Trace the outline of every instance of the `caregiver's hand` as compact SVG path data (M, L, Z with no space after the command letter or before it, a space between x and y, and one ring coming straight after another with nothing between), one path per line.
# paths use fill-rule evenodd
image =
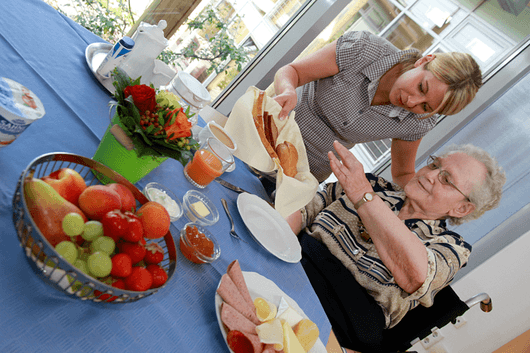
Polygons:
M278 95L273 98L282 108L278 116L279 120L283 120L288 118L290 112L296 107L297 101L297 95L295 89L291 90L286 90L282 93Z

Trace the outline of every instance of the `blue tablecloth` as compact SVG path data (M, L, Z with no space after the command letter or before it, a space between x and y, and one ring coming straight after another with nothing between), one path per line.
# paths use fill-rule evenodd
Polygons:
M238 258L244 271L255 271L275 282L284 292L293 298L320 329L322 342L326 344L330 331L330 324L300 265L282 262L254 242L238 212L236 202L237 194L214 183L203 189L220 211L220 221L211 229L220 241L222 256L212 265L196 265L186 260L179 251L177 269L170 283L153 296L123 305L100 304L73 299L47 285L32 271L20 246L12 220L12 199L20 173L37 157L47 152L68 152L92 158L109 123L108 104L111 96L92 74L85 60L85 49L90 43L103 41L40 0L20 0L10 6L2 6L0 13L0 76L9 78L26 86L38 96L45 106L46 115L34 123L12 144L0 149L0 276L0 352L220 352L227 351L215 314L214 297L217 285L228 264ZM157 181L167 185L180 199L192 186L183 178L182 164L169 159L137 184L140 189L148 182ZM238 159L236 170L221 177L261 197L267 197L261 184ZM222 209L220 197L227 200L236 224L236 230L249 244L237 241L229 236L229 222ZM182 219L172 224L171 232L176 237L186 220Z

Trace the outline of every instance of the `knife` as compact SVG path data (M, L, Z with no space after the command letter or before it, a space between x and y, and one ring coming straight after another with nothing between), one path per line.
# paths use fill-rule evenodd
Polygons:
M243 189L228 182L224 180L218 178L214 179L214 180L223 186L229 189L239 193L247 193L251 194L249 192Z
M216 182L229 189L238 193L245 193L252 194L247 191L226 181L222 179L217 178L213 180L217 181ZM274 208L274 204L270 202L267 200L265 200L270 206Z

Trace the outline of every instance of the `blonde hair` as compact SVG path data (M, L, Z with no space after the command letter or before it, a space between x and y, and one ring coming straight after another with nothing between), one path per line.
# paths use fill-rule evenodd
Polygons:
M449 86L439 107L433 112L427 115L426 118L435 114L453 115L458 113L473 100L477 92L482 85L482 74L479 66L470 54L456 52L451 52L447 53L434 53L435 59L424 64L423 68L431 72L435 78ZM415 62L421 58L420 52L413 52L403 56L401 61L402 69L402 73L413 69Z
M458 153L463 153L471 157L484 164L487 171L486 177L482 183L475 184L469 196L470 201L475 205L475 210L471 213L461 218L451 217L448 218L449 224L458 225L468 221L476 219L483 215L487 211L495 208L499 205L502 195L502 189L506 181L505 173L502 167L498 165L497 160L484 150L471 144L463 145L451 145L440 157L445 157L451 154Z

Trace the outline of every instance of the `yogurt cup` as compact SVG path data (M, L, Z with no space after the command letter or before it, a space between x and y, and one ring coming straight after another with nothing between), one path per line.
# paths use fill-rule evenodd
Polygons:
M7 146L15 140L30 124L44 116L45 112L44 106L37 96L31 91L22 85L10 79L2 77L0 80L0 148Z

